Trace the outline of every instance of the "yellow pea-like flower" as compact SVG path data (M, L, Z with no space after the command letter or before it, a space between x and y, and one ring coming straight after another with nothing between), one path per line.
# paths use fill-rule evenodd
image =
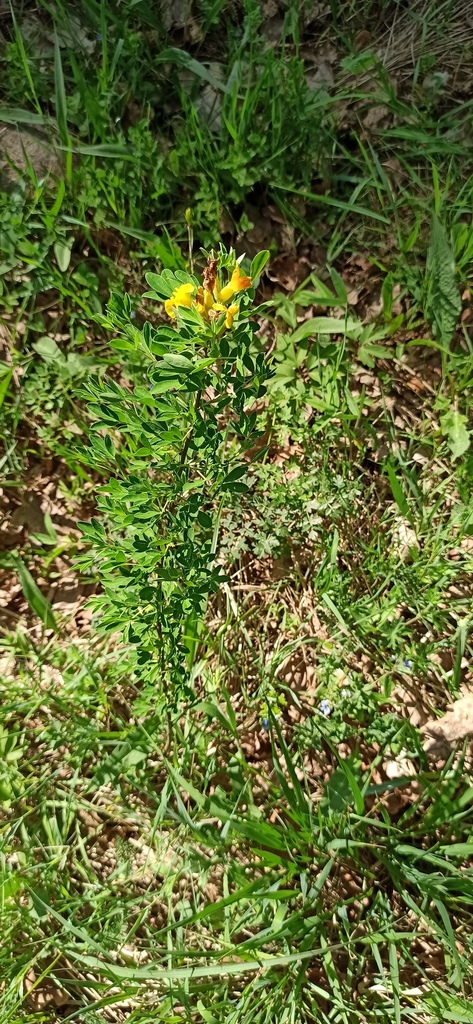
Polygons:
M234 318L239 308L237 304L233 304L227 309L227 313L225 321L225 326L228 330L232 327Z
M219 318L220 314L225 314L224 324L226 329L230 329L239 308L237 304L228 306L227 302L237 293L251 286L251 278L242 273L238 264L234 268L229 283L221 289L217 277L217 260L213 258L204 272L202 285L197 286L190 282L181 284L175 288L170 298L166 299L164 305L166 313L175 320L177 316L179 307L195 309L206 322L212 321Z
M244 290L250 287L252 282L250 277L246 275L242 274L241 270L239 265L237 264L232 274L231 283L237 292Z
M171 318L176 319L176 309L179 307L191 308L192 304L192 294L194 290L194 285L191 283L185 283L176 288L169 299L164 302L166 312Z
M221 302L225 302L232 298L234 294L251 286L251 278L243 274L242 273L239 265L237 264L232 274L229 284L220 290L219 298Z

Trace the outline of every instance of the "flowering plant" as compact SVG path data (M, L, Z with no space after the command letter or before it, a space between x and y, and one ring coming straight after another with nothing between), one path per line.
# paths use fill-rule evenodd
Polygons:
M97 318L103 326L117 333L112 345L122 352L140 352L145 361L146 382L131 389L109 378L90 380L84 393L96 415L90 446L78 452L86 464L112 473L98 496L99 517L81 525L90 547L79 559L81 568L98 573L103 590L93 601L100 629L120 634L136 650L135 668L153 693L172 703L187 690L209 593L215 592L226 578L217 562L219 517L227 493L247 490L248 461L242 461L242 453L253 446L257 437L255 400L264 394L270 373L263 351L255 339L258 324L251 318L254 291L269 254L265 251L254 258L247 276L233 253L222 249L209 255L201 278L183 271L147 274L148 291L145 296L163 305L166 322L133 324L129 296L112 296L105 317Z

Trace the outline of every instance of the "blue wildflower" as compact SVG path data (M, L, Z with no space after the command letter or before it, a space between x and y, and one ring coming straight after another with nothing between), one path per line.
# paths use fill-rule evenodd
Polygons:
M269 722L268 718L264 717L261 722L262 726L265 731L269 731Z
M327 699L323 699L319 705L319 709L322 714L326 717L330 716L332 710L329 702Z

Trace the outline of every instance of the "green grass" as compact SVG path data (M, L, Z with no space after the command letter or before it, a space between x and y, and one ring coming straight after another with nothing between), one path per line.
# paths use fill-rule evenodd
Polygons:
M274 45L260 3L195 2L177 25L152 5L83 1L73 11L63 4L17 11L7 30L0 121L54 142L56 163L50 177L28 165L18 181L2 179L0 428L3 520L0 775L0 884L1 888L0 1021L9 1022L97 1021L310 1024L432 1024L471 1020L473 814L470 751L463 739L439 760L427 757L419 724L441 716L471 683L472 463L470 441L473 367L467 295L472 259L471 101L442 72L460 58L468 76L469 44L456 36L457 5L395 13L397 71L378 60L376 26L393 22L389 3L333 4L321 23L311 21L310 5L285 4ZM249 473L250 492L233 497L221 520L219 550L230 579L209 605L195 658L189 702L170 712L166 694L143 692L129 647L101 639L92 625L56 603L84 545L71 524L91 517L101 476L79 464L76 447L87 439L92 414L79 394L90 374L142 385L146 369L91 318L102 312L110 290L129 293L138 322L153 314L140 298L147 270L184 268L188 259L187 207L191 209L195 247L216 245L221 231L249 252L259 229L274 257L289 238L313 248L291 295L265 281L267 333L254 343L273 352L275 370L268 402L259 412L262 452ZM315 90L310 83L318 39L337 48L332 85ZM42 501L42 519L21 523L26 499ZM87 595L96 587L93 566L85 581Z

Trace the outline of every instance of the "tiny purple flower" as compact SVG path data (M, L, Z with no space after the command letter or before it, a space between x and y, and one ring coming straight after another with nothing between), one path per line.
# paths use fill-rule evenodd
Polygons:
M329 702L327 699L323 699L319 705L319 709L322 714L326 717L330 716L332 710Z
M264 717L261 722L262 726L265 731L269 731L269 722L268 718Z

